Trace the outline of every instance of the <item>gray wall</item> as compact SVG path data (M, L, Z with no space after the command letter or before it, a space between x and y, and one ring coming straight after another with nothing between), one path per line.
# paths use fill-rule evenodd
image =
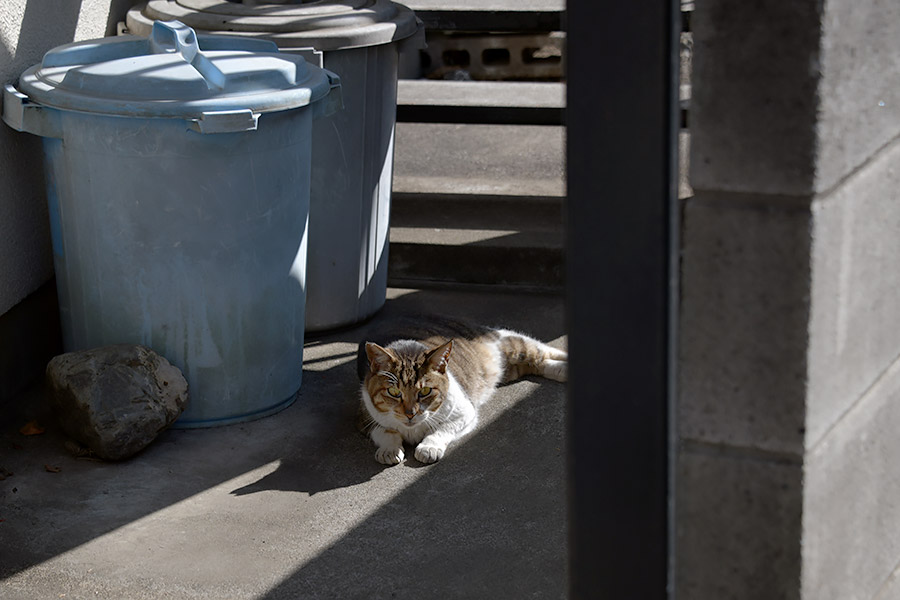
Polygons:
M0 221L0 315L4 314L52 277L52 259L43 186L39 140L29 135L17 133L2 124L0 128ZM73 41L101 37L115 31L115 24L133 2L102 0L4 0L0 18L0 78L3 84L14 83L22 71L40 61L46 51L56 46Z
M677 516L677 591L680 598L848 598L869 599L898 597L900 587L891 576L900 561L900 479L896 468L900 454L900 222L900 7L895 0L781 1L703 0L694 10L691 183L696 193L684 210Z
M52 285L44 285L54 277L43 177L41 141L34 136L14 131L0 123L0 266L0 338L4 343L0 344L0 405L7 400L42 371L44 364L59 348L59 336L56 301ZM25 69L39 62L46 51L59 45L77 40L98 38L115 32L115 25L124 15L133 0L3 0L0 12L0 78L3 84L14 83Z

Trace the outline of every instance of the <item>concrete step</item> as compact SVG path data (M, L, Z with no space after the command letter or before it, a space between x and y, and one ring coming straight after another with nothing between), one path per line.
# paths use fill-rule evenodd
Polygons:
M403 3L413 9L429 30L514 32L531 31L557 31L562 29L562 19L565 8L565 0L456 0L452 2L445 0L409 0Z
M389 284L395 286L415 284L422 286L447 285L489 285L511 288L560 291L563 284L564 235L562 221L562 204L559 198L541 199L510 196L434 195L396 194L393 199L392 220L390 239Z
M560 126L486 125L430 123L397 123L396 135L393 188L395 193L509 196L562 198L565 194L564 143L564 128Z
M398 87L397 121L409 122L491 124L562 125L565 105L565 84L556 82L443 81L420 79L416 80L399 80Z
M393 286L489 285L520 289L560 290L563 284L564 243L561 205L565 194L563 160L563 127L424 123L397 123L394 186L391 219L389 282Z

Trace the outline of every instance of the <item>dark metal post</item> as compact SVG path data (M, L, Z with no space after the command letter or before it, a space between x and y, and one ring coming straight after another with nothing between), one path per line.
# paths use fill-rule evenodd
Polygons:
M671 565L671 408L674 395L674 333L677 274L677 132L679 111L677 99L679 10L678 0L649 0L645 2L570 0L567 9L567 279L570 364L568 445L570 542L570 590L572 598L667 598Z

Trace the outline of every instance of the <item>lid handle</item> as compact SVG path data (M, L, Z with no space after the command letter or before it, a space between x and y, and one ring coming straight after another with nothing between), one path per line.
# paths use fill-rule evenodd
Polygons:
M150 41L151 52L157 54L177 52L181 54L186 62L191 63L199 50L197 37L193 29L178 21L154 21Z
M150 39L150 49L152 54L179 53L185 61L192 65L204 79L209 89L222 89L225 84L225 76L209 59L200 52L197 37L193 29L178 21L154 21Z

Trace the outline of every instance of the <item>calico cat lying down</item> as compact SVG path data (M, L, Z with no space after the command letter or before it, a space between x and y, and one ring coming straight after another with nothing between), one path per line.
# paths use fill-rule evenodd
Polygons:
M361 381L361 427L376 445L375 460L388 465L398 464L404 459L404 442L415 446L414 457L422 463L433 463L443 457L449 443L472 431L476 424L478 407L491 397L497 385L528 375L538 375L558 381L567 381L567 353L517 332L474 325L459 321L429 317L408 323L389 338L360 342L357 366Z

